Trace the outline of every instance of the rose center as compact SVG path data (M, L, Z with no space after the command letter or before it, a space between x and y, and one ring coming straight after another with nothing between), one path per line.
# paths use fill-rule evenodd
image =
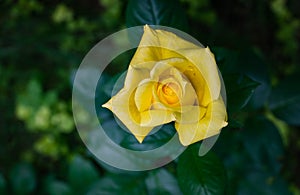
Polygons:
M165 95L170 96L177 96L176 93L177 90L178 92L178 86L174 83L168 83L164 85L163 84L162 90Z
M179 99L178 93L180 89L180 88L176 83L168 82L170 83L163 84L161 87L161 94L160 92L158 93L161 100L162 101L167 104L174 104L178 103Z

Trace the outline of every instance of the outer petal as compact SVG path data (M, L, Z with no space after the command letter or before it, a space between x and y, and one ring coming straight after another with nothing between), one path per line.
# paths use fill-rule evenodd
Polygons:
M129 66L125 80L124 84L124 88L128 90L131 90L137 88L138 84L143 80L146 78L149 78L150 74L150 71L146 69L137 69L130 66Z
M152 129L152 127L144 127L140 126L141 118L140 113L137 108L134 99L134 95L138 86L140 82L146 78L149 78L150 74L149 69L139 69L129 66L125 80L124 88L122 89L105 104L101 106L110 109L135 136L139 142L142 142L144 138ZM154 66L155 62L151 62L147 63L143 63L145 67L150 67Z
M111 110L122 122L133 134L137 139L140 142L142 142L145 136L151 131L153 127L144 127L140 126L141 117L139 112L134 102L134 90L128 90L122 89L119 93L110 99L110 101L103 105L102 106Z
M226 109L222 99L220 98L210 104L209 104L207 112L204 118L199 121L195 123L186 124L180 123L175 122L175 127L179 135L179 138L182 144L186 146L195 142L199 141L217 134L220 133L221 128L225 127L227 125L226 118L227 118Z
M139 47L146 47L150 46L160 48L155 51L159 52L160 59L165 59L167 58L180 56L177 51L184 48L195 49L199 48L200 47L179 37L173 33L167 31L161 30L157 30L151 29L148 25L144 25L144 34L141 40ZM166 50L160 50L162 49L168 49Z
M214 56L211 52L208 47L206 48L200 48L196 50L191 51L189 50L182 50L178 51L179 53L183 55L191 61L201 73L202 76L206 83L206 88L207 86L210 93L204 93L204 96L202 101L207 103L208 102L212 100L217 100L220 94L221 86L219 75L216 63L214 57ZM191 77L190 80L194 80Z
M186 106L181 108L181 112L175 112L176 119L176 123L181 124L188 124L197 123L203 118L206 113L207 109L205 107L195 106Z
M177 49L176 43L177 42L172 40L172 38L165 36L166 37L161 37L160 33L162 32L160 31L151 29L148 25L145 25L144 29L144 33L142 37L138 48L135 54L132 59L131 63L129 64L134 65L143 64L144 62L155 61L159 61L170 58L180 57L182 56L173 51L169 50L161 50L165 47L163 46L170 44L169 46L172 48Z
M197 124L199 123L186 124L182 124L175 122L175 127L178 133L179 137L179 141L180 141L182 145L187 146L191 144L196 136L196 133L195 128L197 128Z
M175 117L171 111L163 110L147 110L149 111L142 112L141 115L141 126L149 127L153 127L164 124L168 123L175 120Z

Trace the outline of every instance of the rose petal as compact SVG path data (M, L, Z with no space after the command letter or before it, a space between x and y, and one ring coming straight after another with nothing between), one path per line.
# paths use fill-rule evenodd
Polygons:
M145 25L144 29L144 33L142 37L138 48L135 54L132 59L131 63L129 64L137 66L137 68L139 64L143 64L144 62L155 61L160 61L165 59L178 57L182 57L182 56L173 51L169 50L162 50L166 44L167 46L169 43L171 48L173 45L176 51L177 46L176 45L176 41L172 42L172 37L166 38L168 37L161 37L161 31L159 30L155 30L151 29L148 25ZM163 47L160 46L163 41ZM170 33L173 37L175 35L171 33Z
M204 118L197 122L198 123L185 124L177 122L175 123L175 127L179 135L180 142L184 145L186 146L198 141L199 141L217 134L220 133L220 129L226 126L227 124L226 120L227 116L225 106L221 97L219 99L209 104L207 112Z
M153 88L156 83L157 82L154 82L149 79L146 79L141 82L136 91L134 100L138 110L141 112L145 111L150 109L152 103L153 89Z
M206 105L209 101L213 100L217 100L220 94L221 86L219 75L215 60L213 55L209 49L208 47L206 48L200 48L191 52L188 50L182 50L178 51L179 53L183 55L191 61L201 73L202 76L205 81L206 85L205 87L208 87L210 93L204 93L203 101ZM190 80L194 80L192 79L190 78Z
M175 64L182 64L184 61L184 59L180 58L167 58L169 59L164 59L157 62L153 68L150 73L151 78L158 81L160 77L161 78L162 78L170 76L174 76L176 79L176 75L173 74L180 74L180 73L177 69L173 70L170 69L174 69ZM141 66L139 63L137 66L133 65L133 67L139 67ZM163 73L166 72L165 74ZM170 71L167 71L168 70ZM180 76L181 78L181 75Z
M176 122L182 124L198 123L204 116L205 115L207 110L205 107L195 106L186 106L182 107L180 112L175 112Z
M129 66L125 80L124 85L124 89L125 87L128 91L129 90L137 88L138 84L144 79L149 77L150 72L146 69L137 69Z
M144 127L140 126L141 117L139 112L134 102L134 90L127 90L123 89L109 100L106 104L105 104L101 106L110 109L121 121L133 134L140 142L144 139L141 138L144 137L152 130L152 127Z
M191 83L186 81L185 83L184 90L183 89L184 93L181 101L181 105L183 106L190 105L199 105L198 98L197 100L197 95L194 89L194 88Z
M148 46L157 47L162 51L157 50L160 56L160 59L163 59L177 57L182 56L177 51L180 49L187 49L185 48L192 49L196 49L200 47L179 37L173 33L167 31L161 30L157 30L151 29L148 25L144 25L144 34L142 37L139 47L142 46ZM165 50L161 50L162 49L167 49Z
M156 101L157 99L157 97L153 96L154 97L156 102L153 103L151 107L152 110L170 110L170 109L160 102Z
M175 120L175 118L172 112L171 111L163 110L147 110L149 111L142 112L141 115L141 126L148 127L153 127L164 124L168 123Z
M179 141L180 141L182 145L186 146L190 144L191 144L194 139L196 135L196 133L195 129L197 128L198 124L199 123L186 124L182 124L175 122L175 129L177 130L179 137Z
M170 67L170 75L181 85L181 89L183 90L182 92L184 93L185 92L185 88L187 83L187 81L184 75L176 68L172 67L171 69Z

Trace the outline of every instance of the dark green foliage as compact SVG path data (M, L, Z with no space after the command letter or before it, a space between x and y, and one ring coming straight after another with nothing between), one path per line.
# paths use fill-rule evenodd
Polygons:
M178 178L179 184L184 194L206 194L208 195L213 194L220 195L225 193L226 189L227 178L225 169L221 161L213 153L209 153L202 157L198 156L198 152L199 146L198 144L194 144L189 147L179 158L177 170L178 172Z
M253 192L260 194L289 194L286 181L282 177L280 173L282 167L282 163L284 159L284 148L281 137L277 128L268 120L265 117L257 116L247 118L243 129L239 131L235 131L233 136L229 134L233 132L224 131L222 136L217 144L215 150L221 157L224 161L225 167L227 168L229 180L229 185L228 189L231 194L250 194ZM225 141L228 145L225 149L221 143Z
M290 76L279 83L274 88L270 96L269 103L270 108L278 118L284 121L289 124L294 125L300 125L300 87L299 85L300 81L300 75L299 73Z
M30 194L35 191L35 190L37 186L37 181L36 176L34 170L31 165L24 163L20 163L16 165L15 165L12 169L9 176L10 178L10 182L12 186L13 192L15 194Z
M87 190L92 183L96 181L99 177L99 175L95 166L90 162L86 160L79 156L75 156L73 160L71 161L68 172L68 180L73 190L77 193L82 194L86 193Z
M183 31L188 31L188 24L187 19L185 13L180 4L177 0L176 1L170 0L129 0L126 12L126 21L127 27L137 26L146 24L151 25L159 25L171 27L179 29Z
M225 86L229 86L226 91L228 100L228 111L231 112L235 112L240 110L246 106L253 94L257 86L260 84L252 80L248 77L244 75L240 74L227 74L229 75L224 75L224 78Z

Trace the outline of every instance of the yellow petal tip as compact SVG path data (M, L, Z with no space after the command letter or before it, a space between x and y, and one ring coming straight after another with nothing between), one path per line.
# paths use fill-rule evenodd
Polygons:
M145 24L143 28L144 28L144 31L148 30L150 28L148 24Z
M142 143L145 137L146 136L135 136L135 137L141 145L141 143Z
M103 108L106 108L112 110L112 106L110 101L102 105Z
M192 143L187 143L180 141L181 144L185 147L186 147Z

